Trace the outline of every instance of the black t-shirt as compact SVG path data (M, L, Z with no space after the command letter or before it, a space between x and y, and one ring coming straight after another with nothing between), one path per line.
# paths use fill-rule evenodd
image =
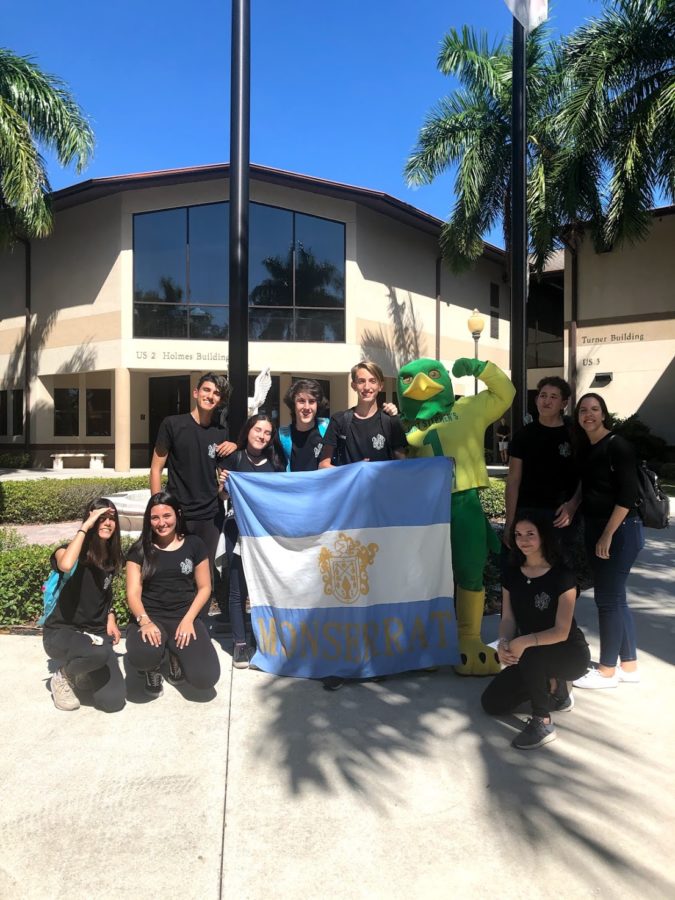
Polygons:
M330 459L344 437L344 457L338 464L354 463L367 459L371 461L383 461L395 459L395 450L406 450L407 441L398 416L389 417L389 426L384 426L383 421L386 414L379 409L374 415L366 419L358 418L354 412L348 428L344 429L344 412L331 417L324 439L324 446L319 459Z
M277 471L271 461L266 459L261 465L254 465L250 460L246 452L242 450L238 450L226 457L221 458L218 463L220 467L228 471L244 473L255 472L275 472Z
M573 455L568 426L564 424L554 427L547 427L538 422L533 422L516 432L510 444L509 451L510 457L522 459L522 473L517 504L518 509L532 508L547 509L555 509L572 497L578 484L579 476L576 460Z
M187 519L204 520L216 518L219 507L216 473L217 457L216 447L226 439L227 431L217 423L202 427L190 413L166 417L161 423L155 444L156 450L162 455L168 453L168 489L177 499Z
M569 590L576 590L576 576L564 566L557 565L541 576L529 579L524 575L519 567L510 566L502 578L503 587L509 591L511 606L519 634L537 633L554 627L557 613L559 596ZM584 636L573 617L567 641L585 643Z
M629 509L633 515L637 515L637 501L639 494L635 453L631 443L619 435L609 434L593 446L587 441L580 451L580 464L582 476L582 510L584 515L590 518L609 519L616 504Z
M317 469L320 455L324 444L324 439L316 426L307 431L299 431L295 425L291 425L290 434L291 432L292 450L290 464L290 470L294 472L301 471L313 471Z
M194 573L196 568L203 560L208 558L206 547L198 536L186 533L182 546L173 550L157 550L155 573L142 581L142 600L144 608L150 617L154 616L172 619L180 619L188 610L195 598L197 590ZM135 543L127 555L127 560L142 566L143 555L140 543Z
M112 588L113 574L79 561L74 573L63 585L54 610L45 622L45 628L71 626L79 630L100 634L106 634L108 612L112 607ZM52 569L59 572L54 552L50 559Z

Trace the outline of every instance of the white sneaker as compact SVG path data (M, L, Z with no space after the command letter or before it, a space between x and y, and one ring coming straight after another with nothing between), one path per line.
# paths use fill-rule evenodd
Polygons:
M640 674L638 670L632 671L625 671L619 666L616 671L620 683L639 683L641 679L640 678Z
M586 674L573 682L574 687L582 689L601 689L616 688L619 682L619 677L616 670L614 676L603 676L598 669L588 669Z
M65 711L77 710L80 706L80 702L75 694L69 681L63 670L59 669L52 677L50 681L50 688L52 695L55 708Z

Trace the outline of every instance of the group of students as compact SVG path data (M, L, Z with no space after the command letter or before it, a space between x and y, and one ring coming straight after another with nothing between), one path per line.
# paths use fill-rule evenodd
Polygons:
M556 737L550 713L573 708L568 682L582 688L604 688L639 680L634 626L626 600L626 579L645 540L637 507L638 492L634 453L629 443L609 430L607 406L598 394L586 394L578 402L572 426L562 417L571 392L565 381L552 377L539 382L537 400L539 418L516 434L511 442L507 487L505 543L512 552L503 572L503 605L497 652L503 668L483 693L482 705L489 714L503 714L529 700L533 714L513 746L533 750ZM160 427L151 465L151 496L144 517L141 536L126 555L127 599L132 616L126 638L127 664L145 674L146 692L155 697L163 692L162 662L168 655L168 680L212 691L221 672L204 617L208 614L214 561L220 532L224 530L230 577L229 605L235 668L248 668L252 654L246 638L245 608L247 593L235 517L224 510L229 472L308 471L356 462L401 459L407 454L407 441L395 407L378 405L385 378L377 364L363 360L350 371L357 405L326 420L319 417L324 401L320 383L310 378L294 382L284 399L291 412L291 425L281 429L263 412L248 418L235 444L216 415L228 396L227 381L210 373L201 378L194 392L195 408L188 414L168 417ZM53 553L52 567L70 575L43 630L46 653L60 665L50 682L54 701L59 710L79 707L78 691L91 691L95 705L109 712L123 707L126 691L113 646L121 639L112 608L112 580L123 565L117 511L109 499L94 500L73 540ZM591 669L588 646L573 617L578 593L576 575L562 563L581 506L587 551L592 564L600 627L600 666ZM323 686L335 691L344 680L328 677ZM163 466L168 466L168 491L160 488Z

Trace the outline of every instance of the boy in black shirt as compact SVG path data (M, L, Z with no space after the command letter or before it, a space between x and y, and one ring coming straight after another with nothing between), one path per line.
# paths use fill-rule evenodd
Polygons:
M516 510L524 509L547 510L555 527L566 530L571 525L578 503L579 474L572 450L570 430L563 417L571 392L569 384L560 377L544 377L538 384L536 402L539 419L527 425L515 434L509 448L510 459L506 490L506 520L504 532L507 545ZM566 544L571 540L572 534L560 534L561 538Z
M221 404L229 399L229 382L222 376L208 373L200 377L197 387L193 392L195 407L190 413L170 416L162 421L157 436L150 469L150 490L152 496L161 490L161 475L164 467L168 465L168 491L176 497L183 511L188 533L199 535L206 546L213 576L213 568L218 541L223 522L222 504L218 497L219 488L216 476L217 457L223 453L228 434L227 428L220 424L218 415ZM209 606L208 602L200 614L204 618L208 617Z
M325 436L319 464L319 469L333 466L332 458L337 454L336 465L343 465L360 461L381 461L406 458L407 452L407 440L398 416L389 416L378 407L378 394L384 389L384 376L380 366L365 359L351 369L351 386L358 396L358 403L354 408L332 416Z
M325 403L321 385L314 379L299 379L292 384L284 398L284 402L290 411L292 421L289 426L284 426L279 429L279 438L286 457L288 471L313 471L317 469L328 422L327 418L317 418L318 413Z

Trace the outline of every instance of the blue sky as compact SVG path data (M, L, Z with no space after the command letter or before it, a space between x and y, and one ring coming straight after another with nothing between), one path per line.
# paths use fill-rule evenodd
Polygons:
M401 171L427 112L454 84L435 69L440 40L450 28L469 24L496 39L511 34L511 18L503 0L415 0L312 0L252 0L251 162L384 191L445 219L454 201L451 174L422 189L407 189ZM174 0L120 0L110 5L72 0L65 7L48 0L9 4L3 14L3 44L19 54L33 56L40 66L66 80L93 123L97 141L95 157L81 177L50 162L51 185L57 189L87 178L221 162L229 157L230 0L197 0L191 4ZM599 0L549 0L551 24L556 33L566 33L603 8ZM486 237L500 244L499 232Z

